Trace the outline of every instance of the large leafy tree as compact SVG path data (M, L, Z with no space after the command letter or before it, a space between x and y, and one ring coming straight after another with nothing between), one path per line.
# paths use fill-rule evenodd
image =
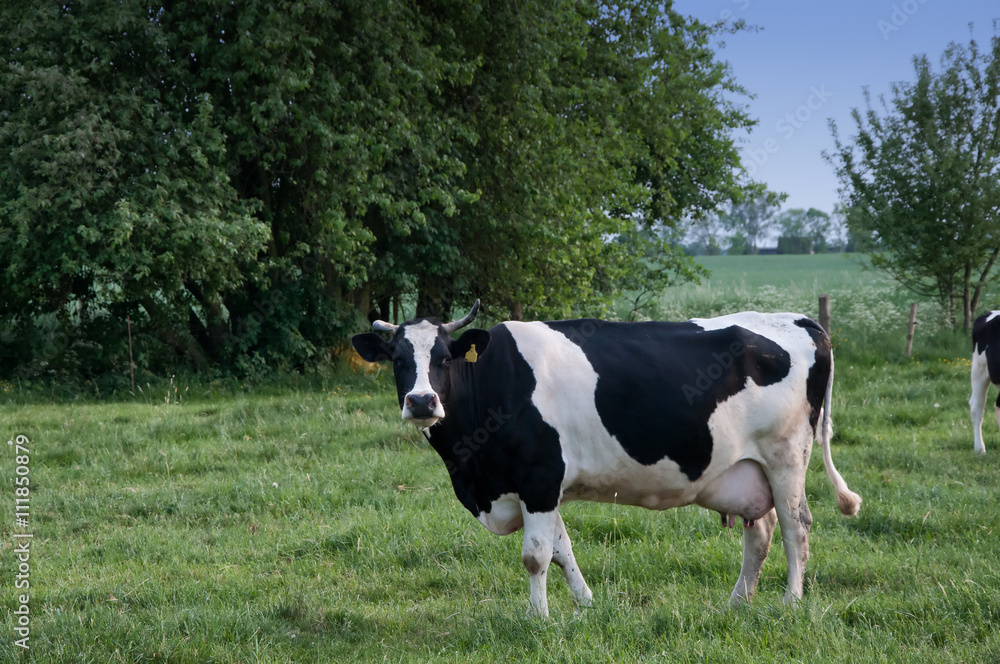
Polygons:
M827 157L837 168L850 233L874 244L872 263L918 294L937 297L954 321L960 314L964 330L968 331L985 288L995 276L994 270L1000 247L1000 38L994 36L986 52L973 40L968 45L950 44L941 58L940 70L935 72L926 56L914 58L915 81L894 83L891 97L875 108L869 98L866 112L853 111L856 133L848 140L842 139L835 124L831 125L837 149Z
M370 0L122 3L110 0L70 0L38 9L18 2L0 6L0 150L12 157L0 165L0 354L21 358L55 327L68 341L61 349L104 347L104 368L120 360L126 315L148 342L155 339L198 366L220 363L249 371L279 362L309 363L370 315L389 316L402 305L440 316L481 296L497 315L543 316L597 311L649 265L660 278L683 279L696 273L659 233L644 231L701 215L737 190L738 157L729 134L751 123L744 110L724 99L742 93L708 46L713 34L740 26L705 26L653 1L597 3L579 0L498 2ZM649 261L632 261L637 245Z
M447 44L480 64L469 84L447 88L448 103L474 131L475 142L464 147L461 158L467 169L464 188L477 194L475 201L459 205L460 214L451 219L430 211L427 224L404 242L395 237L375 266L386 266L388 292L378 291L386 314L388 301L406 294L406 285L416 291L418 314L443 314L456 301L482 297L498 316L552 317L599 311L613 293L647 273L633 251L642 243L641 254L660 253L676 279L695 275L689 260L672 251L667 259L661 238L681 217L700 217L737 188L732 175L739 161L729 133L751 123L742 109L722 100L723 93L742 94L723 64L716 62L708 42L720 30L740 27L707 26L685 18L656 2L530 2L488 3L450 13L445 5L434 14L436 23L460 24ZM629 242L608 242L616 236L630 236ZM642 233L655 225L659 233Z
M199 89L175 89L177 64L162 43L166 35L148 12L124 11L121 3L107 3L92 14L70 5L9 3L0 9L5 45L0 76L0 144L6 157L0 163L0 304L6 339L35 339L34 328L46 317L58 319L62 329L81 331L95 321L124 318L141 307L150 326L165 341L201 359L197 345L175 332L191 299L190 287L214 294L245 283L244 255L254 255L267 239L267 228L255 215L255 201L239 198L229 186L225 134L212 120L215 111L211 95ZM71 338L54 350L60 353L72 348L75 339ZM16 348L22 361L38 348ZM41 363L57 358L38 356Z

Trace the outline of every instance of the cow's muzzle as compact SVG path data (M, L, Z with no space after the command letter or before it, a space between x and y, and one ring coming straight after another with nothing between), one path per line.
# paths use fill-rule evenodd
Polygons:
M437 395L433 392L426 392L422 393L410 393L405 396L402 414L402 418L420 427L427 427L431 426L444 416L444 410Z

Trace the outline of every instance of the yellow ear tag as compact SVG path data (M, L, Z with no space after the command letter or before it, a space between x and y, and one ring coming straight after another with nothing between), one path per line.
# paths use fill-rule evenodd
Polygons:
M474 363L478 360L478 353L476 352L476 348L475 344L472 344L470 349L465 355L465 359L467 362Z

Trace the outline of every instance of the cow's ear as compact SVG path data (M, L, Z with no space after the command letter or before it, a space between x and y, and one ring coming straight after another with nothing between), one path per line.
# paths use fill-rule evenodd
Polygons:
M375 333L370 332L368 333L358 334L352 337L352 344L362 358L369 362L374 362L391 359L393 352L392 346Z
M491 335L487 330L477 329L470 329L463 333L460 338L451 342L449 350L452 357L455 358L465 357L475 344L476 358L484 353L490 341Z

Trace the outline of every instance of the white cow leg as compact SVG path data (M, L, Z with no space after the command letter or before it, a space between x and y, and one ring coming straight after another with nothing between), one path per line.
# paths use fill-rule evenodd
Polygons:
M795 605L803 597L805 568L809 556L808 539L812 518L806 502L803 478L797 474L794 478L789 478L791 484L797 484L780 492L775 491L775 501L777 517L781 527L782 538L788 566L787 588L784 599L786 605Z
M556 510L556 528L553 546L553 559L562 569L575 601L578 606L585 607L591 606L593 597L592 592L586 583L578 566L574 556L570 539L566 531L561 515Z
M805 476L812 445L812 432L809 428L798 435L793 435L779 448L784 452L775 456L765 469L773 493L774 503L788 565L787 588L784 599L786 606L795 604L803 597L805 567L809 556L808 539L812 518L807 504L805 490Z
M548 617L546 589L547 569L554 556L554 541L558 525L561 521L557 510L543 513L529 513L522 502L522 508L524 524L524 538L522 548L522 561L529 575L530 585L530 599L532 610L540 617Z
M969 401L971 418L974 436L974 453L985 454L985 448L982 433L982 422L984 417L987 394L990 383L985 353L974 353L972 358L971 381L972 393ZM998 423L1000 423L1000 409L997 410Z
M772 509L763 517L756 520L752 526L748 526L745 521L743 526L744 545L741 572L731 596L730 601L731 605L736 605L744 601L749 602L752 598L756 590L764 562L770 549L773 534L777 520L776 510Z

